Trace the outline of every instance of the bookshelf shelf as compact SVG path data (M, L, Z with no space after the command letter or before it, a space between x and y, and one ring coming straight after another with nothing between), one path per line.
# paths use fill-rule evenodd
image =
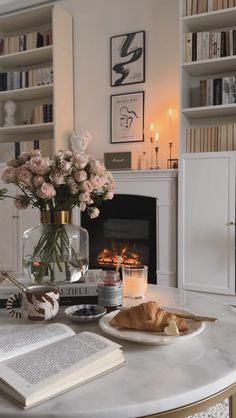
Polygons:
M194 76L199 76L216 74L222 72L230 72L235 71L236 65L236 56L226 56L228 57L224 57L206 60L207 61L198 61L186 63L183 64L182 67L189 75Z
M51 123L46 123L26 125L18 125L10 127L0 127L0 136L4 143L5 142L9 142L23 140L29 140L29 139L37 137L37 139L45 139L52 138L54 125L51 121Z
M229 105L209 106L204 107L188 108L184 108L182 109L182 113L186 116L190 118L207 118L216 117L229 116L236 115L236 104L233 104Z
M52 45L47 46L20 52L18 53L11 54L0 56L0 70L2 71L15 68L22 67L30 65L31 66L33 65L46 63L52 61L52 57L53 49Z
M54 85L51 84L47 85L39 86L24 88L11 90L0 92L0 101L10 100L19 101L30 100L39 99L47 97L52 97L53 93L53 86Z
M189 31L195 32L200 31L207 31L216 29L221 28L235 26L236 16L236 10L234 6L233 8L229 8L206 13L199 14L188 16L182 17L182 24L187 27Z

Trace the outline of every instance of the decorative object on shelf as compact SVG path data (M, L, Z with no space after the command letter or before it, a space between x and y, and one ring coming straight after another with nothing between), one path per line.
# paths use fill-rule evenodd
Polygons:
M139 160L139 168L140 170L144 170L147 169L146 153L145 151L143 152L142 153Z
M110 125L111 133L110 131L111 136L110 143L117 143L140 142L144 141L144 91L138 92L123 94L112 95L110 99L111 115L111 127Z
M18 209L24 209L31 205L41 210L41 224L25 232L23 236L23 259L25 272L29 274L31 280L38 283L50 281L57 282L76 282L82 279L88 268L88 238L87 231L77 225L71 224L71 212L74 207L78 206L82 212L86 210L91 220L99 215L98 205L104 200L112 199L114 194L114 181L111 173L107 171L103 163L84 153L74 153L70 151L60 150L54 155L52 160L42 157L40 150L34 150L28 153L23 152L18 157L8 161L2 173L2 180L7 183L12 183L17 185L21 193L14 196L9 196L6 189L0 189L0 201L8 197L15 199L15 204Z
M155 150L155 169L159 169L158 160L159 147L158 142L159 144L158 140L159 142L159 135L156 131L154 143L155 147L154 146Z
M15 102L11 100L8 100L4 105L4 109L6 113L5 121L4 126L5 127L15 126L16 124L15 115L16 109L17 107Z
M138 156L137 152L133 151L128 151L124 152L118 152L104 153L104 157L105 165L107 169L114 170L129 170L134 169L132 170L138 169Z
M154 136L154 125L152 122L150 125L150 137L151 151L151 155L150 168L153 169L154 169L154 157L153 152Z
M111 73L111 86L117 86L145 82L145 31L140 31L116 36L110 38L110 51Z
M170 169L177 169L178 167L178 159L173 159L171 153L171 151L173 143L171 141L169 144L169 159L167 161L167 168Z
M86 149L92 138L90 133L86 130L78 130L80 131L75 131L72 133L71 140L71 144L72 150L75 154L77 152L81 153L84 153Z

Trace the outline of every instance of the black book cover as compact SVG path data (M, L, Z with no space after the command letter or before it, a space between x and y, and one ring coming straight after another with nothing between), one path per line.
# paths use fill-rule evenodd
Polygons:
M222 78L218 78L213 80L213 105L221 105L222 103Z
M197 33L193 33L192 36L192 61L197 61Z
M226 55L226 33L227 32L223 31L221 33L221 38L220 51L220 55L221 57L225 57Z

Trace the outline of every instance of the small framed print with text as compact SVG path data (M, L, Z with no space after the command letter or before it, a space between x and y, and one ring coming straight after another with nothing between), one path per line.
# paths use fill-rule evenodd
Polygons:
M145 81L145 31L141 31L115 36L110 38L111 83L111 87L131 84L136 83L141 83Z
M110 123L111 137L110 142L113 143L139 142L144 141L144 91L138 92L123 94L112 95L110 99Z

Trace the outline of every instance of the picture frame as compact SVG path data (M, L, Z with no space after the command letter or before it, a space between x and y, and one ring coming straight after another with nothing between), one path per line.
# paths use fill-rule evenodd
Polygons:
M114 36L110 38L110 83L112 87L131 84L145 82L145 31L139 31L135 32Z
M140 142L144 141L144 91L138 91L140 92L135 92L123 94L110 95L110 143L119 143Z

